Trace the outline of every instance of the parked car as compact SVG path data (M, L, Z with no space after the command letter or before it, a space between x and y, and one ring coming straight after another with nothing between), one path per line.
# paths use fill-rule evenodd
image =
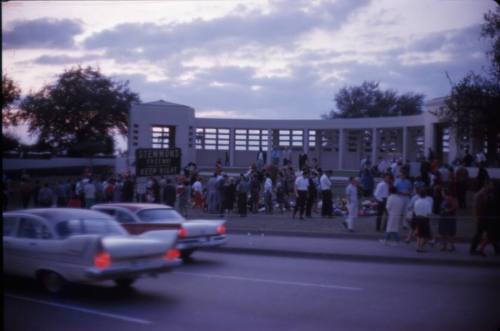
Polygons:
M93 205L92 209L100 211L112 216L131 234L139 234L154 230L175 229L179 232L176 247L181 252L181 257L184 261L189 260L193 252L197 249L207 247L216 247L225 244L227 240L225 224L225 220L187 220L174 209L166 205L159 204L139 203L109 203Z
M39 280L48 292L59 293L68 282L89 283L113 279L118 286L130 286L139 277L164 272L181 263L180 254L174 247L178 231L164 231L152 232L139 236L131 236L111 217L97 211L67 208L48 208L13 211L3 213L3 267L4 273L18 276L33 277Z

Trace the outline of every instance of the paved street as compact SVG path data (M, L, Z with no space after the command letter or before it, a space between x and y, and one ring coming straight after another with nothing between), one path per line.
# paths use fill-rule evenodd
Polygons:
M500 326L497 294L500 293L499 268L460 267L342 261L214 252L196 252L194 261L158 278L140 280L132 291L119 290L108 284L97 286L77 286L62 297L52 298L40 290L35 283L8 279L4 294L4 330L251 330L493 330Z

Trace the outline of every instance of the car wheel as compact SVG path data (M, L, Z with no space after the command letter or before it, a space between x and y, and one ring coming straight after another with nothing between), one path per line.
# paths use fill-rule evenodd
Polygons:
M62 276L55 272L51 271L45 271L41 273L40 278L41 283L45 290L52 294L59 294L63 292L67 284L67 282Z
M182 250L181 253L181 258L184 262L188 262L191 261L191 256L193 252L193 250Z
M123 288L127 288L133 285L133 283L137 280L134 278L122 278L118 279L115 279L114 281L117 286Z

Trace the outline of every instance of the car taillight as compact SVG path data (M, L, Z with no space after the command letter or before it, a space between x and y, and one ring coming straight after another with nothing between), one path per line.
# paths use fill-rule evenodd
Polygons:
M181 238L185 238L187 235L187 230L184 228L180 228L178 232L178 237Z
M227 233L226 232L226 229L224 225L221 225L217 227L217 233L222 235L223 234Z
M101 252L94 257L94 264L96 267L101 269L109 267L111 264L111 256L106 252Z
M172 261L170 260L173 260L178 259L180 256L181 255L179 250L175 249L171 249L167 251L164 256L164 259Z

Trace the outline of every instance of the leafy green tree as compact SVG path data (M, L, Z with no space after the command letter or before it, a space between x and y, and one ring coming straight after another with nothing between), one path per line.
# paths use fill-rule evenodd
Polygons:
M9 126L10 122L10 118L12 117L12 104L21 98L20 97L21 91L14 81L5 74L2 77L2 102L1 100L2 108L2 126Z
M467 135L477 141L487 141L487 158L490 162L495 160L498 156L498 146L500 137L500 107L500 6L497 6L496 12L489 11L484 17L485 21L482 27L482 37L492 39L492 49L488 52L491 62L491 68L489 76L481 76L475 73L471 72L456 84L452 84L450 96L445 100L446 106L436 113L440 118L448 122L458 137L463 135Z
M391 116L402 116L418 114L422 112L423 99L423 95L419 94L407 93L399 96L395 90L380 90L378 82L366 81L359 86L352 86L341 88L334 98L337 109L321 116L325 119L342 118L378 117Z
M14 118L14 122L25 121L29 124L29 133L38 135L39 144L50 146L52 152L64 152L84 156L88 156L104 151L108 152L114 148L109 146L113 141L112 134L117 131L122 134L126 134L128 127L128 113L132 103L140 101L137 94L129 90L127 82L115 82L101 74L98 69L77 67L66 71L60 75L55 83L44 86L40 91L29 95L21 102L20 109Z

